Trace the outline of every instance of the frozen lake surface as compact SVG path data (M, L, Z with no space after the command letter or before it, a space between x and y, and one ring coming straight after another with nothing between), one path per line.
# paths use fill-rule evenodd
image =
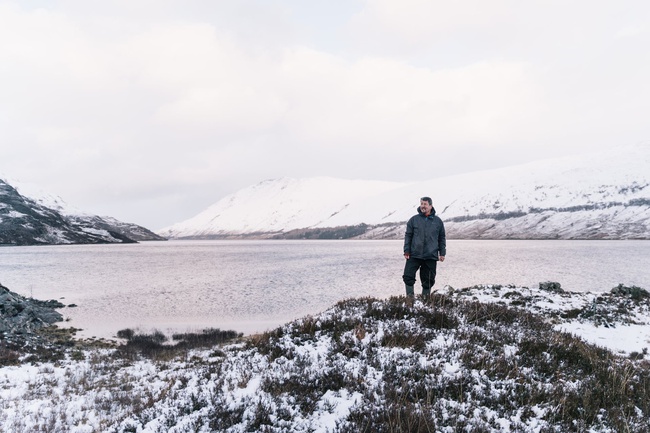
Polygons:
M404 293L401 277L404 263L401 241L345 241L184 241L152 242L124 245L88 245L0 248L0 282L14 292L40 299L56 299L78 307L61 309L69 325L83 329L82 336L113 337L118 330L131 327L147 332L155 328L165 332L189 330L194 331L209 327L234 330L245 333L261 332L305 315L319 313L344 298L369 296L383 298ZM620 283L650 288L650 241L486 241L448 241L448 259L439 265L436 289L448 285L458 288L482 284L514 284L519 286L536 287L540 281L558 281L568 291L607 291Z

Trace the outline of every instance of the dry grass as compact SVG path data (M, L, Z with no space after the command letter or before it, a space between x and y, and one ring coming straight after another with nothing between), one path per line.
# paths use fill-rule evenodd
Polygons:
M356 402L332 432L419 432L452 431L497 432L506 421L511 431L528 431L534 424L539 432L650 431L650 364L645 360L622 358L566 333L557 332L539 316L501 305L456 301L437 294L427 303L418 301L411 308L401 296L382 301L370 298L346 300L318 317L309 316L272 331L242 339L239 333L217 330L172 336L172 343L162 333L139 335L131 330L119 331L126 342L113 350L70 347L65 352L68 364L60 359L42 365L28 384L29 388L21 400L1 402L0 426L10 410L29 407L29 402L46 401L51 410L34 425L26 417L14 417L10 432L65 432L94 418L99 431L116 432L140 431L151 420L161 423L160 431L243 431L276 432L309 430L305 420L319 411L336 412L336 404L325 401L324 395L355 394ZM68 406L83 401L84 408L70 412ZM0 354L11 360L11 353L0 345ZM238 346L222 347L227 342L242 342ZM246 396L233 401L233 395Z

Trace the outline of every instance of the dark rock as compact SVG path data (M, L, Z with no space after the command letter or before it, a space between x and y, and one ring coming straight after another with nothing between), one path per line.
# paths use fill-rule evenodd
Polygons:
M638 300L646 298L650 298L650 292L642 288L635 286L628 287L623 285L624 284L620 284L611 290L611 294L616 295L628 296L633 299Z
M59 302L54 300L46 301L38 300L24 297L11 291L0 284L0 341L11 343L14 347L19 347L37 344L41 338L36 332L42 328L45 328L63 320L63 316L54 309L65 306Z
M553 282L547 281L549 282L540 282L539 285L539 289L545 291L556 293L565 293L565 291L561 288L561 284L558 282Z

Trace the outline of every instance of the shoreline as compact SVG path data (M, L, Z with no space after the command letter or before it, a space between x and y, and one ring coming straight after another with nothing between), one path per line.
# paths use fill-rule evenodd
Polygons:
M532 288L509 285L484 284L458 289L448 286L433 292L437 296L447 297L451 300L499 304L512 308L521 309L540 316L553 325L555 329L576 335L586 341L608 349L622 356L639 356L647 353L650 348L650 293L641 287L620 285L607 292L566 292L558 282L544 282L537 288ZM72 348L116 347L122 340L119 336L105 337L92 336L78 328L62 326L65 322L60 310L66 306L56 300L44 301L18 295L0 284L0 301L2 341L7 352L37 352L45 348L59 352ZM130 326L126 324L120 329L131 329L140 334L159 333L169 336L176 333L200 333L215 327L177 326L164 329L154 326ZM246 337L272 331L294 321L290 320L278 324L279 320L274 320L263 330L258 327L245 333L236 327L221 327L215 329L230 329ZM304 320L303 316L293 320Z

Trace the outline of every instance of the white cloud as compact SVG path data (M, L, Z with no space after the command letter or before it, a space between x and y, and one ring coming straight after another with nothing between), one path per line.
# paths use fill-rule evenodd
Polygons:
M433 71L429 69L413 67L401 61L385 58L365 58L351 64L332 62L336 65L328 76L321 74L309 75L307 71L314 55L303 62L294 57L291 63L305 65L305 70L295 74L303 78L310 77L311 81L300 99L294 100L289 115L290 128L301 140L323 142L335 146L339 143L344 146L357 145L364 147L380 145L392 146L398 140L402 149L429 147L436 142L452 143L473 140L489 143L503 139L511 130L515 120L522 122L516 128L534 125L536 116L534 110L536 89L533 77L528 75L524 64L500 62L470 65L462 68Z

